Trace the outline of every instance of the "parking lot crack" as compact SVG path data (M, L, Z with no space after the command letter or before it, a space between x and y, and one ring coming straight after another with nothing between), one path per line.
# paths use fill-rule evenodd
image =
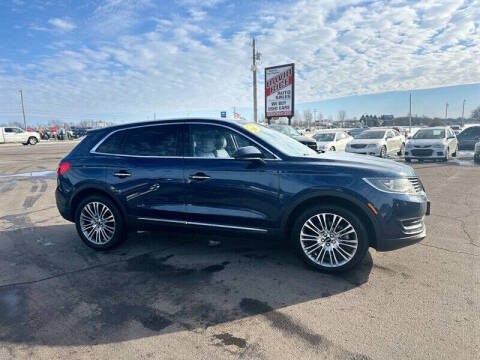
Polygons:
M419 243L418 245L429 247L441 250L452 253L457 253L466 255L471 256L477 257L479 256L474 254L461 251L453 250L429 244L423 243Z

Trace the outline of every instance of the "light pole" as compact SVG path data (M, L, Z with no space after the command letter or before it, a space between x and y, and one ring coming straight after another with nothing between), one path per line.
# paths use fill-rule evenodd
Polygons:
M19 90L21 98L21 102L23 115L24 125L24 130L27 131L26 118L24 104L23 95L23 91L21 90Z
M461 125L463 129L464 123L464 112L466 99L463 100L462 113L462 121Z
M445 120L447 120L448 112L448 106L449 106L448 102L446 102L445 113Z
M252 41L252 64L251 69L253 73L253 98L254 118L254 122L257 123L257 78L256 74L257 68L257 61L260 61L261 55L257 50L256 52L256 45L255 38L253 38Z
M411 134L411 125L412 127L411 120L411 94L410 92L409 99L409 134Z

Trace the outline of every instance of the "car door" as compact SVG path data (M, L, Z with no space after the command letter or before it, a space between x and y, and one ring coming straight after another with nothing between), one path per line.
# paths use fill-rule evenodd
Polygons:
M19 142L23 143L27 142L29 133L27 132L22 129L17 127L18 128L14 128L14 129L16 136L16 142Z
M119 130L111 134L107 139L94 149L94 153L103 161L106 171L106 182L111 190L122 203L130 217L136 220L150 222L184 222L184 213L185 209L184 198L183 151L183 139L182 134L183 124L176 123L162 124L135 127Z
M396 150L396 140L395 140L393 132L391 130L387 130L385 137L385 140L387 144L387 152L390 153Z
M457 141L456 136L453 130L449 128L447 130L447 139L448 147L450 151L450 155L451 154L455 153L457 146Z
M261 232L273 227L278 218L279 200L278 188L279 180L275 157L240 131L223 125L208 123L191 123L188 127L188 137L186 143L185 155L186 209L187 222L199 226L247 230ZM263 152L266 161L237 160L232 157L235 151L244 146L254 146Z
M348 136L346 133L340 132L341 133L337 133L338 151L345 151L345 148L348 141Z

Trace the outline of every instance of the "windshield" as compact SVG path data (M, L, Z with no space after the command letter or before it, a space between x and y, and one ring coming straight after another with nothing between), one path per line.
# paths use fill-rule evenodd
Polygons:
M441 139L445 137L445 130L443 129L422 129L417 131L413 137L415 139Z
M254 123L244 124L244 128L246 129L273 147L276 148L286 155L294 157L299 157L318 156L319 154L313 150L297 141L284 134L270 128L265 127Z
M320 133L313 136L316 141L322 142L333 141L335 138L335 133Z
M385 133L385 131L364 131L355 137L355 139L381 139L384 137Z
M302 135L292 127L291 126L279 125L271 125L270 128L289 136L299 136Z

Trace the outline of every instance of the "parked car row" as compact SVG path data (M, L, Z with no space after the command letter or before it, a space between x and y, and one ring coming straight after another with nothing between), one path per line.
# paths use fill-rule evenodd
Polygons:
M317 133L310 138L300 135L292 126L282 125L271 125L271 128L291 137L297 140L318 152L335 151L344 151L352 153L384 157L392 155L405 156L405 160L409 162L413 159L421 161L427 159L446 161L450 158L456 156L458 150L474 150L475 144L480 142L480 126L470 126L457 135L451 127L447 126L424 128L418 129L413 136L405 136L397 128L386 129L380 128L374 129L362 128L349 130L348 132L341 130L326 130Z

